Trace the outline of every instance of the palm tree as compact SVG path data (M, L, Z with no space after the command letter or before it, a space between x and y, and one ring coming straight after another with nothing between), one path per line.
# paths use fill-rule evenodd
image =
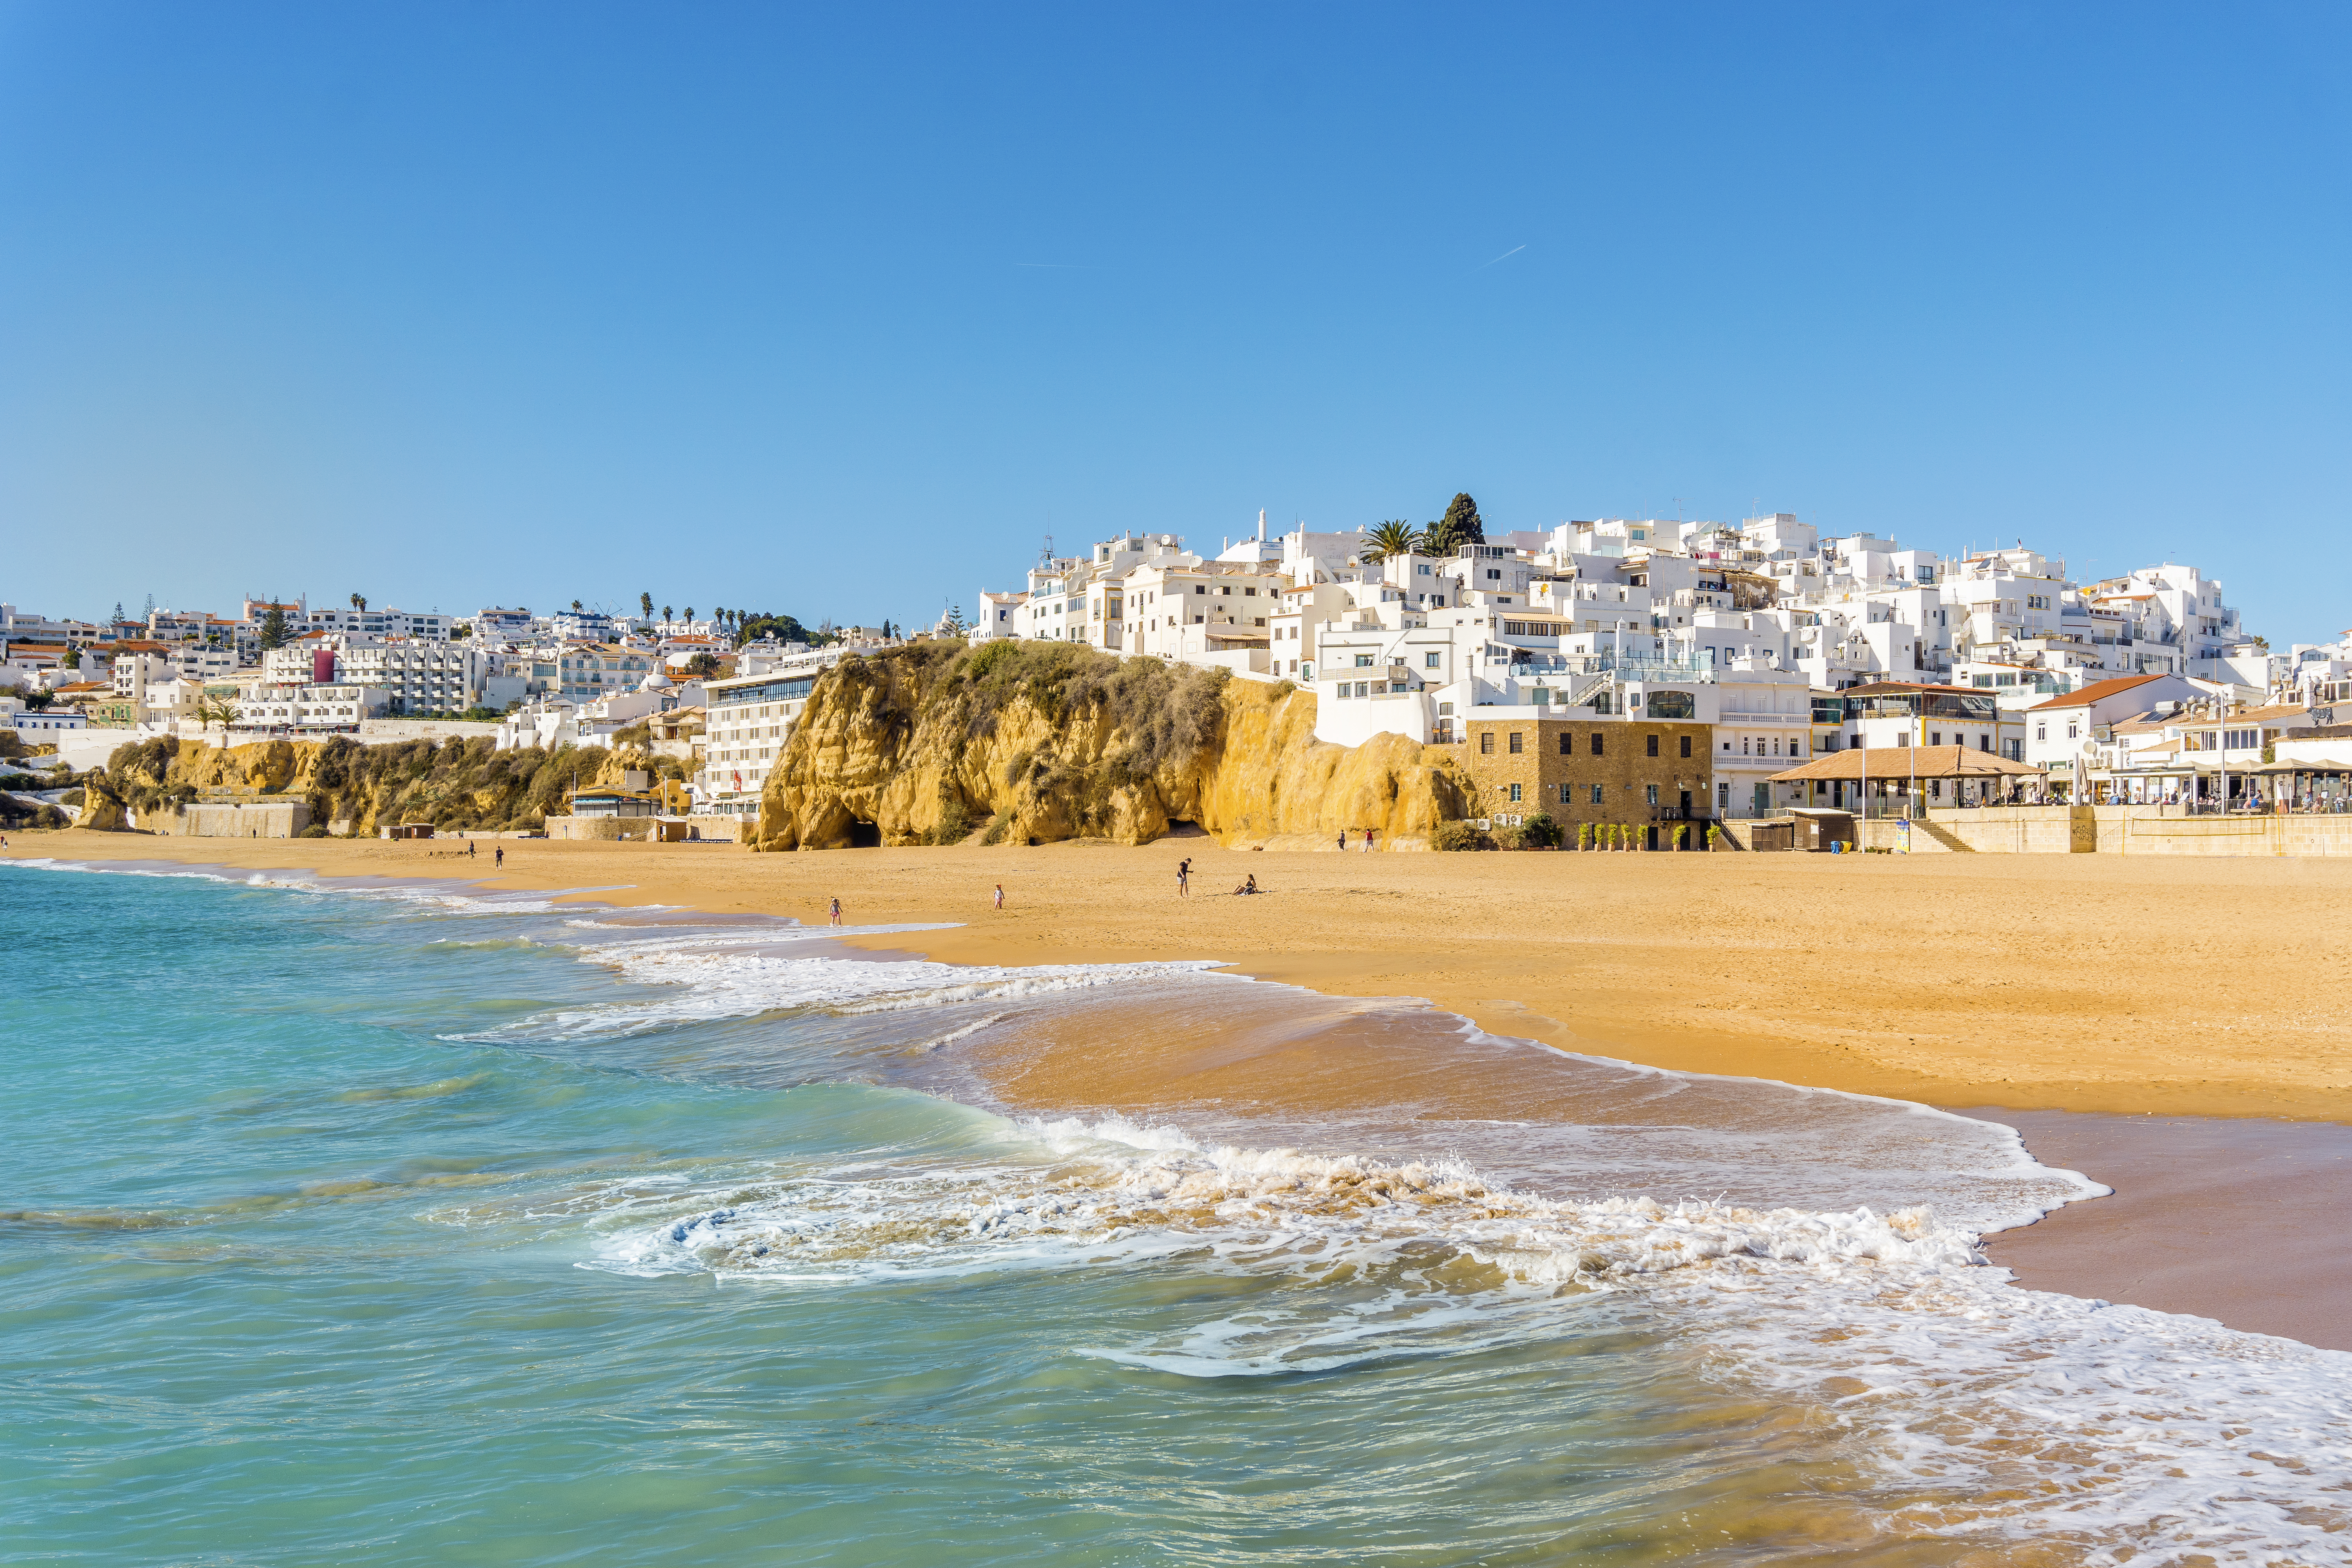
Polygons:
M350 603L354 609L362 612L366 609L368 601L365 595L356 593L350 595Z
M641 610L644 616L648 619L652 617L653 603L649 592L641 592L640 597Z
M208 730L212 722L218 721L222 726L225 737L227 728L241 718L241 710L226 698L216 699L201 697L194 708L200 723L200 729Z
M662 620L667 624L674 619L674 612L671 606L665 605L662 608Z
M690 605L684 609L684 617L689 624L693 619L695 612Z
M583 610L583 603L580 599L576 598L571 601L571 609L576 614Z
M1420 532L1403 520L1389 520L1381 522L1366 535L1366 543L1360 553L1369 563L1376 563L1392 556L1403 556L1414 553L1422 540Z

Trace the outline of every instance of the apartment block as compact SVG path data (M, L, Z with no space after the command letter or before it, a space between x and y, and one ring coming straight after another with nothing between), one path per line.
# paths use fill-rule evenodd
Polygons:
M1714 726L1684 721L1539 716L1529 710L1495 718L1475 713L1464 721L1463 765L1476 786L1476 816L1511 824L1541 811L1573 833L1582 824L1626 824L1640 827L1649 847L1671 847L1673 825L1707 819L1714 779L1710 749Z

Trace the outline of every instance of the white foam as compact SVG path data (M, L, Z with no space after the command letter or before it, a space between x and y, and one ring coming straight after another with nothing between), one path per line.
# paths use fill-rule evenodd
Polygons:
M844 1014L879 1013L1011 1000L1130 984L1141 980L1202 973L1216 967L1206 961L1014 967L955 965L927 961L793 955L793 944L836 936L936 927L822 928L782 927L768 931L654 936L583 945L583 961L611 968L633 984L660 988L660 995L545 1012L471 1038L569 1041L625 1036L686 1024L797 1009L823 1009Z
M2073 1542L2088 1563L2341 1561L2352 1518L2336 1484L2352 1467L2352 1358L2192 1319L2023 1290L1982 1260L1974 1237L1923 1210L1820 1212L1626 1198L1565 1203L1494 1188L1456 1162L1393 1166L1286 1149L1203 1148L1172 1126L1071 1119L1001 1124L1002 1157L953 1162L871 1159L756 1184L638 1194L597 1214L587 1267L633 1276L708 1272L722 1281L835 1289L888 1280L1007 1270L1128 1268L1180 1258L1184 1268L1277 1277L1292 1287L1149 1342L1071 1346L1088 1358L1156 1375L1255 1378L1578 1333L1598 1310L1660 1329L1737 1389L1817 1407L1914 1531Z

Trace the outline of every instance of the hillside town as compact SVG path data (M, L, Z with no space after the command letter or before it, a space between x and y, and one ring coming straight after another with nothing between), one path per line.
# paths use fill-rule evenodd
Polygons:
M247 597L228 615L155 606L87 622L0 605L0 714L24 741L87 768L125 742L490 736L499 749L598 743L626 731L683 765L688 813L749 820L818 677L840 658L925 640L1064 642L1314 692L1316 741L1352 748L1383 734L1461 750L1488 823L1636 823L1647 847L1684 841L1676 828L1825 813L1897 814L2006 802L2164 805L2192 812L2344 810L2352 760L2352 637L2276 648L2243 625L2219 580L2169 561L2091 580L2023 541L1951 556L1864 532L1829 537L1788 512L1728 523L1617 518L1491 532L1465 494L1435 523L1270 533L1265 522L1197 548L1180 534L1122 532L1066 556L1047 546L1011 588L987 588L920 631L659 607L641 594L635 614L485 606L471 616Z

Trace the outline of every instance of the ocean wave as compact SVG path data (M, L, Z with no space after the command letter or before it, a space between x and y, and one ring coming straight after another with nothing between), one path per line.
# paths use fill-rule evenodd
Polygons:
M814 1008L846 1016L1013 1000L1128 985L1150 979L1201 975L1218 967L1206 961L1027 966L955 965L925 960L857 959L765 951L822 934L843 934L830 928L804 928L797 933L695 935L584 945L582 961L613 969L625 982L659 989L657 995L545 1011L485 1032L446 1037L483 1042L569 1042L624 1037L686 1024Z
M1829 1212L1622 1197L1566 1203L1497 1187L1458 1161L1386 1165L1352 1156L1199 1144L1177 1128L1114 1119L1005 1123L1003 1157L940 1163L883 1156L762 1182L637 1192L593 1214L585 1268L639 1278L707 1273L723 1283L836 1290L929 1278L1167 1266L1278 1280L1284 1288L1144 1343L1071 1345L1072 1353L1154 1377L1263 1380L1408 1356L1457 1355L1587 1331L1612 1312L1668 1328L1717 1381L1798 1407L1839 1434L1906 1531L2027 1537L2091 1563L2340 1562L2352 1519L2339 1486L2315 1479L2352 1472L2352 1357L2169 1314L2025 1290L1984 1261L1974 1237L1922 1208Z

